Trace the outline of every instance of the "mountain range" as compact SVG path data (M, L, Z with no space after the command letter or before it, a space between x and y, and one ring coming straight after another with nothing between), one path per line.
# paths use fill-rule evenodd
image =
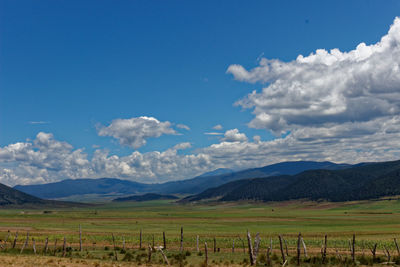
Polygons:
M280 201L302 199L317 200L340 201L347 201L379 198L385 196L391 196L400 195L400 161L390 161L392 162L370 163L359 164L350 168L338 170L321 169L317 170L308 170L295 175L283 175L264 178L253 178L230 182L220 186L208 189L199 194L187 197L182 202L209 200L231 201L246 200L275 201Z
M259 168L253 168L235 172L229 169L218 169L187 180L172 181L160 184L147 184L113 178L85 179L69 179L54 183L31 185L18 185L13 188L40 198L51 199L56 199L79 195L95 194L104 195L108 194L123 195L131 195L149 193L190 195L199 193L210 188L219 186L234 181L250 178L259 178L280 175L293 175L308 170L324 169L329 170L345 169L351 167L351 165L345 164L338 164L330 162L300 161L284 162L266 166Z

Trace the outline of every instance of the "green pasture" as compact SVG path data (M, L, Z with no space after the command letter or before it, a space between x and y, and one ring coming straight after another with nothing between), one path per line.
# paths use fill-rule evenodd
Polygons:
M248 229L254 236L258 231L262 239L262 248L268 246L272 237L274 247L278 247L278 234L282 234L286 239L290 249L294 249L298 233L301 232L307 244L311 247L320 248L323 235L328 234L328 246L348 249L348 241L355 232L358 248L363 249L378 241L378 247L386 246L394 250L393 237L400 239L400 200L393 200L368 201L345 203L309 202L257 203L188 204L184 205L165 201L118 203L110 203L82 208L56 209L32 209L28 210L14 209L0 209L0 239L6 239L8 229L11 233L10 239L14 238L15 232L19 232L18 245L23 244L27 230L41 246L47 236L52 243L57 238L60 243L65 235L70 245L76 246L79 241L78 230L80 224L83 232L83 240L85 247L103 248L112 244L112 233L119 247L125 239L126 247L137 247L139 243L139 232L142 231L143 247L153 243L153 235L155 245L162 245L162 232L166 233L168 248L179 248L180 228L184 229L184 247L193 251L196 246L196 236L199 235L201 248L207 242L212 251L214 236L217 241L217 247L226 251L230 250L234 239L237 251L242 249L242 242Z

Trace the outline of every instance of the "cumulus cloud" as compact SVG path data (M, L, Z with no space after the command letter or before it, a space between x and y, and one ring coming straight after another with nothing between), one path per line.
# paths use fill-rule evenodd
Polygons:
M245 134L244 133L240 133L238 129L234 128L236 129L227 130L225 133L223 138L221 138L221 141L228 142L243 142L247 141L247 138Z
M180 129L183 129L189 131L190 129L190 127L186 125L182 124L177 124L176 127Z
M396 18L388 33L376 44L368 45L361 43L353 50L348 52L343 52L338 49L327 50L319 49L307 56L299 55L295 61L285 62L275 59L262 59L259 66L248 71L241 65L230 65L227 72L232 74L238 81L267 83L266 87L260 92L254 91L235 104L247 109L252 109L255 117L249 124L251 128L268 129L278 134L302 127L324 127L330 124L340 124L350 122L363 122L380 118L389 118L400 113L400 19Z
M98 126L98 134L101 136L110 136L118 139L121 145L129 146L134 148L138 148L146 144L146 138L155 138L165 134L168 135L177 135L178 133L173 129L171 124L169 121L161 122L153 117L149 117L144 116L140 117L133 118L127 119L117 119L113 120L109 126Z
M212 127L214 130L222 130L223 128L223 126L219 124Z
M228 130L224 133L216 132L204 133L208 135L220 135L219 142L187 154L178 151L192 147L190 143L181 143L163 151L154 151L143 153L136 151L126 156L119 156L98 148L92 156L88 156L83 149L76 149L68 143L56 140L52 134L40 132L35 139L0 147L0 181L9 185L50 182L68 178L82 178L115 177L144 182L160 182L192 177L207 171L223 167L232 169L258 167L283 161L296 160L327 160L337 162L356 163L366 161L378 161L400 159L400 19L396 18L388 33L378 43L371 45L360 44L353 51L345 52L334 49L329 52L321 49L306 57L299 55L296 60L290 62L262 59L258 67L248 70L239 65L231 65L227 70L238 80L254 83L258 82L267 84L259 93L255 91L236 103L242 107L252 109L255 117L250 123L251 127L270 130L278 134L274 140L262 141L259 135L254 136L252 142L237 129ZM147 138L158 137L164 134L177 134L169 121L162 122L150 117L141 117L124 120L120 119L115 120L108 126L102 126L98 128L99 135L115 137L121 144L137 148L145 144Z

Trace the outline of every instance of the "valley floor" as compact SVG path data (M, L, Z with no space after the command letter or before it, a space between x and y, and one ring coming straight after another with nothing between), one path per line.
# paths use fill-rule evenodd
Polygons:
M204 260L204 242L208 244L210 265L225 265L246 264L247 255L243 251L243 246L247 247L246 230L250 231L253 237L259 231L261 239L260 251L264 254L272 239L273 253L280 257L278 235L282 234L288 246L288 253L293 257L297 247L297 236L300 231L306 243L309 255L320 255L321 243L326 233L328 237L328 256L349 257L349 241L355 233L357 255L371 255L370 248L377 243L377 254L384 261L386 247L392 256L398 256L393 238L400 239L400 200L394 199L385 200L339 203L298 201L277 203L231 203L187 205L180 205L166 201L159 201L135 203L110 203L93 207L45 210L37 209L0 209L0 238L5 249L0 250L0 264L7 263L8 266L128 266L122 260L128 252L132 254L131 259L126 260L132 264L138 260L145 265L147 261L148 245L163 246L163 232L165 232L168 255L173 262L179 263L180 232L183 227L183 250L189 252L187 265L199 266ZM64 237L69 251L65 258L42 256L46 237L49 241L49 254L56 248L56 255L61 257ZM79 225L81 225L84 252L76 252L79 245ZM113 262L113 235L120 261ZM159 253L154 253L153 264L159 264L163 262ZM29 232L28 245L23 253L19 253L26 240L26 233ZM199 249L202 253L197 253L196 237L199 236ZM16 249L11 249L17 231ZM33 255L33 237L38 255ZM140 242L140 230L142 234L142 250L138 250ZM214 253L214 237L216 248L221 251ZM235 253L230 252L235 241ZM120 251L125 245L125 251Z

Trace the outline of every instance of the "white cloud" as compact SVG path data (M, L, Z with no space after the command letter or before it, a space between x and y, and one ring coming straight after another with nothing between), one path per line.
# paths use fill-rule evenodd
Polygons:
M236 79L241 81L269 83L261 92L254 91L236 104L253 110L255 117L249 124L250 127L271 130L278 134L303 127L324 127L330 124L340 124L348 122L363 122L379 118L389 118L400 113L400 19L396 18L387 35L381 38L380 42L372 45L360 44L353 50L349 52L342 52L337 49L328 50L320 49L306 57L299 55L295 61L285 62L275 59L262 59L259 66L249 71L239 65L231 65L226 72L233 74Z
M203 134L208 135L213 135L214 136L223 135L223 133L217 132L206 132Z
M223 128L223 126L219 124L212 127L214 130L222 130Z
M259 136L254 136L252 142L235 128L224 133L210 132L204 134L221 136L220 142L197 150L190 154L179 153L179 150L191 148L191 143L180 143L164 151L154 151L143 153L135 151L129 155L121 157L105 150L97 149L90 158L82 149L74 149L70 144L57 140L49 133L39 133L33 141L18 142L0 148L0 182L10 185L57 181L65 178L102 177L118 177L143 182L159 182L192 177L206 171L223 167L231 169L257 167L288 160L310 160L354 163L366 161L380 161L400 159L400 19L396 19L389 32L375 45L360 44L357 48L349 52L319 50L307 57L300 56L292 62L282 62L278 60L261 59L260 66L249 71L239 65L231 65L228 70L237 80L267 83L266 87L260 92L253 92L236 104L252 109L255 117L250 123L251 127L266 129L279 133L286 132L286 136L263 142ZM121 144L136 147L144 146L147 138L158 137L164 134L177 134L168 121L162 122L150 117L142 117L124 120L120 119L115 120L107 127L103 126L98 129L99 135L115 137Z
M236 129L227 130L225 133L223 138L221 138L221 141L228 142L243 142L247 141L247 138L245 134L244 133L240 133L238 129L234 128Z
M139 117L127 119L117 119L113 120L109 126L100 126L98 129L98 134L101 136L111 136L119 140L121 145L129 146L134 148L138 148L146 144L146 139L151 137L155 138L165 134L170 135L177 135L178 133L173 129L171 124L169 121L161 122L153 117L147 117L143 116Z
M33 125L38 124L48 124L51 122L47 121L29 121L29 124L35 124Z
M190 130L190 127L186 125L182 124L177 124L176 127L180 129L184 129L188 131Z

